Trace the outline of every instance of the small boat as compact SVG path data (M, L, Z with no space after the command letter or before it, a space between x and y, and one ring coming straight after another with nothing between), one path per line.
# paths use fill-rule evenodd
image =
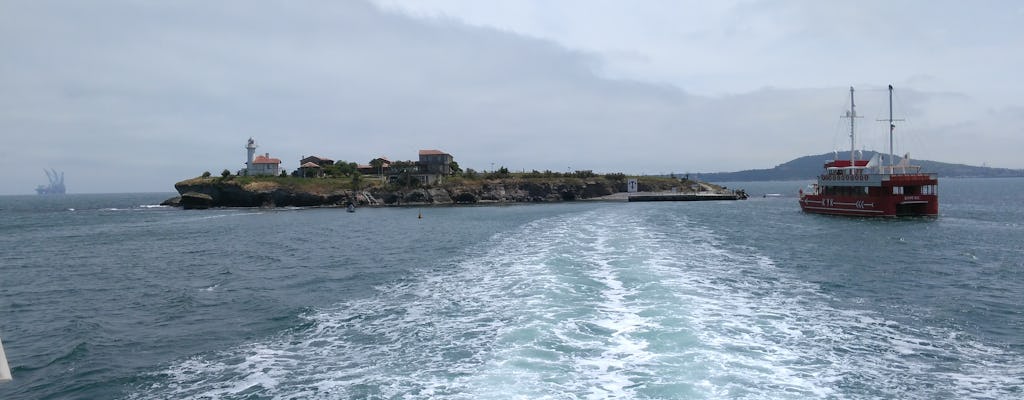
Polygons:
M352 213L356 212L355 211L355 205L352 203L348 203L347 208L347 212Z
M2 341L0 341L0 383L8 382L12 380L12 377L6 357L3 350Z
M851 152L849 160L832 159L824 164L825 172L817 177L817 182L799 191L799 203L802 210L809 213L869 217L938 216L938 174L921 172L920 167L911 165L907 153L897 165L893 164L892 136L895 126L892 114L892 95L893 87L889 84L889 101L890 151L888 165L883 165L880 154L876 154L869 160L857 160L855 150L854 121L857 116L854 104L854 88L850 88L851 106L845 117L850 119Z

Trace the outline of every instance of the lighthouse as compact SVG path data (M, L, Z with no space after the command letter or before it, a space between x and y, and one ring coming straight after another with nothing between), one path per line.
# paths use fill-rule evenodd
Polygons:
M253 171L253 162L254 158L255 150L257 146L254 140L250 137L245 148L247 149L246 174L250 176Z

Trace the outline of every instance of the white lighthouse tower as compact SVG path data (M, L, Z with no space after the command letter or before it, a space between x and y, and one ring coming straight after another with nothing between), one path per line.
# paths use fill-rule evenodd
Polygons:
M257 147L254 140L250 137L245 148L247 149L246 174L247 175L251 175L253 171L253 163L255 151Z

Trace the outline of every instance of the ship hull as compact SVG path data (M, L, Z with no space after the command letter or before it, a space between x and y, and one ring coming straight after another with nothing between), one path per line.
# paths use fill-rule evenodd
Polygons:
M938 200L936 195L892 196L869 198L871 197L856 197L830 196L810 194L802 196L799 201L802 210L806 213L863 217L892 217L915 216L933 217L938 216Z

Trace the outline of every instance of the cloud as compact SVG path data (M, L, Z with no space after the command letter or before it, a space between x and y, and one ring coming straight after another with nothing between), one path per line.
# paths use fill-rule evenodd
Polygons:
M174 182L209 171L242 168L245 140L254 136L263 151L282 159L290 171L301 156L313 154L362 163L382 154L394 159L413 159L419 149L436 148L451 152L462 166L486 170L492 163L514 169L590 169L601 172L655 173L713 171L768 167L801 155L826 151L840 143L831 132L845 106L845 86L767 87L715 96L696 94L669 82L607 76L611 63L657 64L660 58L642 49L623 49L614 56L508 30L468 25L452 17L415 17L359 1L261 2L107 2L82 5L42 1L3 3L0 12L0 97L1 167L10 173L0 175L0 193L26 193L46 178L38 170L51 167L66 171L71 192L171 191ZM906 107L926 115L965 102L936 103L945 93L907 90ZM985 126L1020 131L1020 114L1007 107L1006 111L985 115ZM865 110L878 105L885 95L877 87L865 89ZM958 151L939 147L932 158L957 162ZM942 127L955 134L964 117L949 120ZM981 162L1012 165L1010 156L995 156ZM1023 144L1012 137L1001 147Z

